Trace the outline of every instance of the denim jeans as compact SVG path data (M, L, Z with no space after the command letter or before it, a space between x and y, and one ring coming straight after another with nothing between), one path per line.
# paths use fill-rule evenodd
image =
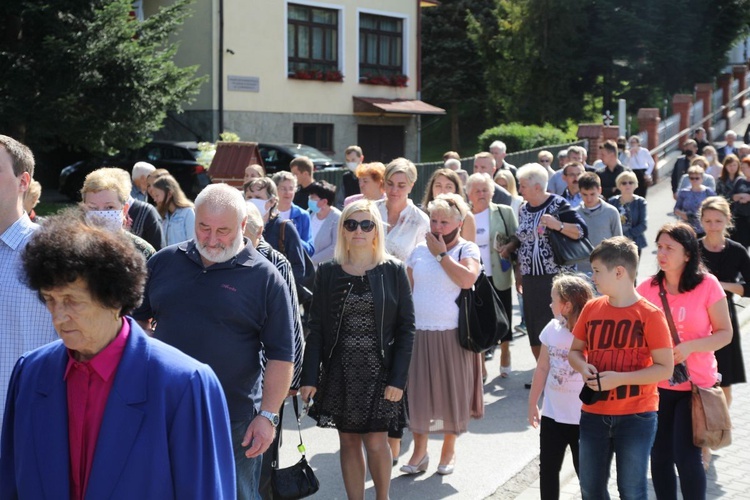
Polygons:
M683 499L688 500L706 499L706 475L702 465L701 449L693 445L692 434L691 391L678 391L659 388L660 395L657 433L651 453L651 469L654 488L657 498L661 500L677 499L677 478L675 472L675 465L679 474L679 484Z
M245 456L246 447L242 447L241 444L247 429L252 419L243 421L230 421L235 463L237 490L237 500L260 500L259 488L262 460L263 455L250 459Z
M648 412L626 415L598 415L582 411L580 426L580 482L583 500L610 499L607 488L612 457L616 455L617 482L621 500L647 500L647 476L649 456L657 428L657 412Z

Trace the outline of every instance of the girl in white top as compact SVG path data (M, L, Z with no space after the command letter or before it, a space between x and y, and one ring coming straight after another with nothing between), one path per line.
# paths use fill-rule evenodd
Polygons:
M512 200L510 205L518 220L520 207L524 200L518 193L515 179L511 171L507 170L498 170L495 175L494 182L505 189L511 194Z
M550 305L555 318L549 322L540 335L542 346L529 397L528 410L528 421L535 429L541 425L540 440L540 497L544 499L559 499L559 475L567 446L571 448L575 471L579 473L578 447L581 404L579 397L583 384L582 376L572 368L568 361L568 353L573 339L572 330L583 307L593 294L588 282L581 276L569 274L560 274L553 279ZM544 399L541 415L537 404L543 389Z
M412 162L404 158L396 158L386 166L385 175L386 199L377 201L376 204L386 225L386 251L401 261L405 261L417 245L425 241L425 235L429 230L429 217L413 203L408 197L417 179L417 170Z

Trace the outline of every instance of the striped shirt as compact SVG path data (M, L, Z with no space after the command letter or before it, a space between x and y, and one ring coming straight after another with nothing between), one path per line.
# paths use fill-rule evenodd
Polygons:
M24 214L0 236L0 426L3 417L8 385L12 371L17 360L23 354L58 338L52 324L51 316L39 298L37 293L26 286L21 261L21 253L28 241L39 226L31 222L27 214Z

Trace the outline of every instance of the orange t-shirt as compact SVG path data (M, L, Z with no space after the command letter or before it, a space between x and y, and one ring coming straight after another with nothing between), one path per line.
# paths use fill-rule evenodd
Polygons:
M599 371L633 372L652 365L651 349L672 348L672 342L667 322L663 312L645 299L641 298L633 305L621 308L610 305L608 297L604 296L589 301L583 309L573 331L574 336L586 343L586 360ZM590 405L583 405L581 409L590 413L606 415L625 415L658 410L658 395L656 383L645 385L626 385L610 390L608 398Z

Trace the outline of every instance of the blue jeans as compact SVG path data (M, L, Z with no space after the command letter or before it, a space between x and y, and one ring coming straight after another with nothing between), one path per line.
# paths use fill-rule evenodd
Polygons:
M657 412L648 412L626 415L598 415L582 411L580 425L580 455L579 462L582 499L601 500L610 498L607 488L612 458L616 454L617 485L621 500L647 500L647 476L649 456L657 428Z
M241 444L247 429L252 419L244 421L230 421L235 463L237 491L237 500L260 500L259 487L262 461L263 455L250 459L245 456L246 447L242 447Z

